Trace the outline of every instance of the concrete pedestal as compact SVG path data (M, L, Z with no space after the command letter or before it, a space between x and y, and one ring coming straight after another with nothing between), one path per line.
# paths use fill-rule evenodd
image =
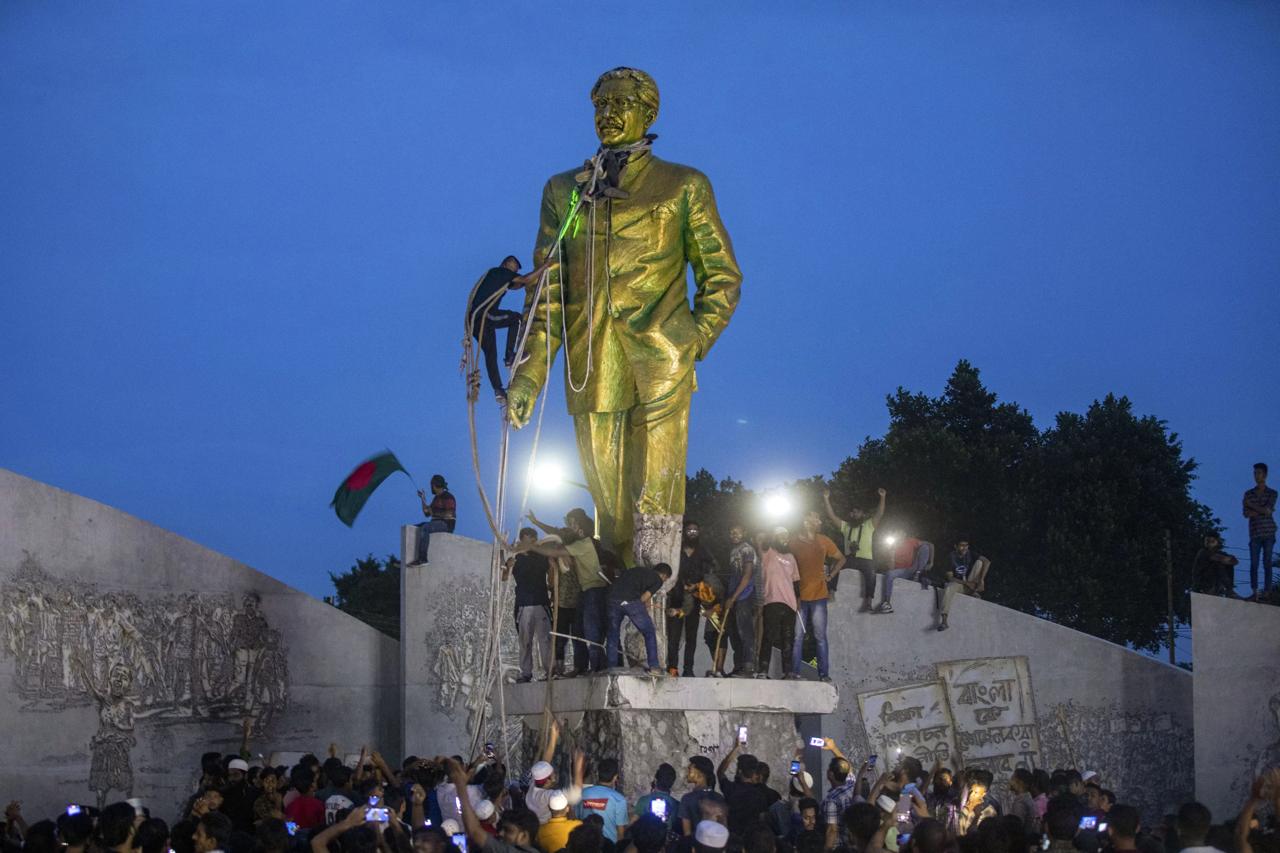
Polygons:
M734 745L739 725L749 727L745 751L770 764L778 788L802 736L817 734L818 715L832 713L839 700L834 686L818 682L715 678L651 678L629 675L603 675L562 681L506 685L505 702L508 719L520 719L523 730L520 749L526 767L535 759L545 720L544 709L549 709L563 724L561 758L579 746L589 755L588 782L592 781L594 762L607 756L619 759L622 769L621 791L631 800L647 791L655 770L662 761L676 765L680 780L676 794L683 784L684 761L691 755L706 755L716 766ZM807 749L805 755L812 773L821 763L819 749ZM568 779L568 766L557 767L561 779Z

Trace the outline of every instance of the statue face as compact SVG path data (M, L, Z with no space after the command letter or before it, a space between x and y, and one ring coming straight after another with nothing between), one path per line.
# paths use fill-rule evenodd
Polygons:
M639 142L656 116L653 110L643 104L638 96L639 87L634 81L623 79L610 79L601 84L593 98L595 109L595 128L601 143L607 147L619 147Z

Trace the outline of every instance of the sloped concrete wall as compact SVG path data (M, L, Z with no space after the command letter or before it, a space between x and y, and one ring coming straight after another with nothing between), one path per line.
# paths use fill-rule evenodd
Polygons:
M1194 593L1192 597L1196 784L1196 798L1209 807L1216 822L1236 815L1247 797L1253 779L1265 769L1280 766L1280 608Z
M1016 766L1074 767L1099 771L1104 781L1152 819L1191 796L1193 787L1192 716L1192 674L1069 628L973 598L958 596L952 605L949 631L934 631L934 595L915 584L895 583L893 614L858 613L858 590L850 582L831 607L828 624L833 677L840 692L840 705L825 731L857 756L875 752L889 758L901 751L919 756L927 768L936 756L953 768L959 752L968 766L987 766L1001 783Z
M333 741L346 753L367 744L395 758L400 752L397 700L399 643L338 610L219 553L96 502L0 469L0 685L0 716L6 735L0 742L0 790L20 791L29 815L54 814L70 802L112 802L136 795L167 819L192 791L202 750L237 751L244 717L255 719L254 753L321 751Z

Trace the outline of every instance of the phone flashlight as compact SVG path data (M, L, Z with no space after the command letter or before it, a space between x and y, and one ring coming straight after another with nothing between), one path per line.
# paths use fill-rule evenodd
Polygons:
M738 744L746 744L747 742L748 727L744 725L738 727Z

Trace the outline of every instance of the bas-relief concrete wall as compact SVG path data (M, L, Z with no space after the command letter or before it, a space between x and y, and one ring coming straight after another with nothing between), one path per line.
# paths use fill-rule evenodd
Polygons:
M471 746L472 736L482 715L493 721L499 718L498 709L489 705L477 674L484 652L484 627L488 621L490 544L451 534L437 533L431 535L428 564L404 569L402 575L403 686L401 703L406 755L464 754ZM518 674L518 663L513 656L517 647L511 606L501 613L503 674L513 677ZM508 742L514 745L521 736L519 721L508 720ZM501 737L494 726L488 726L485 739L497 742ZM412 548L415 540L408 536L405 547Z
M949 631L934 631L933 593L912 584L895 584L894 614L857 613L860 601L851 589L840 593L828 616L833 678L840 691L841 703L825 732L860 756L869 752L917 754L927 767L935 757L965 756L966 764L991 768L997 780L1006 780L1015 766L1074 767L1099 771L1106 783L1149 816L1188 799L1192 792L1192 674L1060 625L972 598L958 595L952 606Z
M319 751L335 740L346 750L375 745L390 756L400 754L399 722L392 712L397 698L399 643L345 614L229 558L114 509L0 469L0 716L7 736L0 743L0 791L20 792L27 812L35 816L60 811L69 801L108 802L136 795L167 819L191 792L203 750L236 751L245 716L256 720L252 750L259 753Z
M1192 604L1194 683L1196 798L1209 807L1216 822L1236 815L1247 797L1252 780L1265 769L1280 766L1280 608L1193 593Z

